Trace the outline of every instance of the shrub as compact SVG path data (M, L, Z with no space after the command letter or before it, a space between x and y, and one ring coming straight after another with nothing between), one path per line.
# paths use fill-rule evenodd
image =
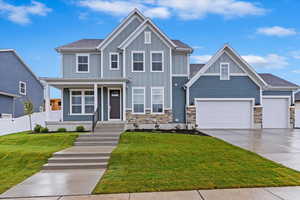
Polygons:
M40 130L41 133L48 133L49 131L50 130L46 127L42 128Z
M38 124L36 126L35 124L34 131L36 133L40 133L41 131L42 126Z
M65 128L59 128L58 127L57 132L67 132L67 129Z
M84 126L77 126L76 129L77 132L84 132L85 130Z

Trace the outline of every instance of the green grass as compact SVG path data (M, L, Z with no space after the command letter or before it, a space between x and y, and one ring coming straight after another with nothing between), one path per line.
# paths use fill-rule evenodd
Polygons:
M19 183L40 170L41 170L42 165L46 163L48 158L55 152L73 145L72 144L79 133L62 133L40 134L28 134L28 132L21 132L23 133L18 133L4 136L0 136L0 193L2 193L11 187Z
M300 185L300 173L276 163L263 158L254 153L244 150L212 137L191 135L175 134L138 133L123 133L120 142L118 146L113 152L110 160L108 169L94 190L94 193L110 193L133 192L158 191L186 190L201 189L228 188L255 187L276 186L289 186Z

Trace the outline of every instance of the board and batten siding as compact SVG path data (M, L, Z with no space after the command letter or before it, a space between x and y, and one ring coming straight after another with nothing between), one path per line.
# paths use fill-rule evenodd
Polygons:
M244 73L244 71L237 65L235 61L234 61L225 53L223 53L222 56L219 57L216 62L209 67L205 73L209 74L212 73L220 73L220 63L229 63L230 69L230 73Z
M151 31L151 44L144 44L144 31L126 48L126 76L129 80L127 91L127 103L126 108L132 109L132 87L145 87L146 98L146 104L145 108L150 109L151 107L151 87L164 87L164 108L171 108L170 101L170 96L171 92L170 89L171 85L170 81L170 48L154 33L148 28L146 28L145 31ZM151 72L150 51L164 51L164 72ZM131 57L132 51L145 51L145 72L132 72L132 64Z
M255 98L255 104L260 104L260 88L247 76L231 76L229 80L220 80L220 76L201 76L190 88L189 92L190 96L190 104L193 104L195 98Z
M184 88L185 84L188 80L188 78L186 77L173 77L172 80L172 86L173 90L172 95L173 101L172 99L173 108L176 108L174 109L173 110L173 122L178 123L184 123L186 118L185 112L186 102L186 92Z
M113 52L114 53L115 53L119 52L118 48L119 45L136 29L142 22L137 18L135 18L128 24L126 28L125 28L104 48L103 53L103 77L107 78L111 78L122 77L123 73L123 54L119 53L119 70L110 70L110 61L109 54Z
M172 54L172 71L173 75L180 74L180 75L189 73L187 68L189 67L188 64L188 57L187 53L183 52L179 52L173 51Z
M86 53L89 54L89 73L78 73L76 72L77 68L76 63L76 53L63 53L62 55L63 71L62 69L63 74L63 78L99 78L101 74L101 69L100 65L101 61L101 55L98 53Z
M262 92L263 96L290 96L291 100L291 104L293 104L293 92L291 91L264 91Z

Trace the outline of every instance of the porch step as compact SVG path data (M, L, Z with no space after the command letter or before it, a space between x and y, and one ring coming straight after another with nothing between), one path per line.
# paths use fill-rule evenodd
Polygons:
M73 169L105 169L107 165L107 163L105 162L97 162L95 163L49 163L44 165L43 168L45 170L56 170Z
M71 163L98 163L107 162L109 158L110 157L53 157L48 160L48 163L66 163L64 164Z
M95 127L94 132L119 132L120 133L124 131L124 129L120 129L112 128L114 129L108 128L96 128Z
M115 146L119 143L117 142L76 142L75 141L74 146Z
M76 142L118 142L119 138L117 137L85 137L81 138L77 138Z
M97 133L91 134L81 135L80 134L78 138L96 138L100 137L101 138L105 137L109 138L113 137L115 138L119 138L120 134L120 133L115 132L113 133L108 133L110 134L104 133Z
M85 153L80 152L80 153L67 152L61 153L63 152L56 152L58 153L54 153L52 158L70 158L83 157L87 158L100 157L106 157L110 156L110 153L106 153L92 152L87 152L89 153L83 152Z

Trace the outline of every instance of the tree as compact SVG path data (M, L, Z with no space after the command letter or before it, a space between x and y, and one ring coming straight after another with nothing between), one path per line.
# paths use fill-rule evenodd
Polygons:
M30 126L30 130L32 130L32 124L31 115L32 115L34 111L33 104L30 100L26 101L24 103L24 111L25 115L28 115L29 119Z

